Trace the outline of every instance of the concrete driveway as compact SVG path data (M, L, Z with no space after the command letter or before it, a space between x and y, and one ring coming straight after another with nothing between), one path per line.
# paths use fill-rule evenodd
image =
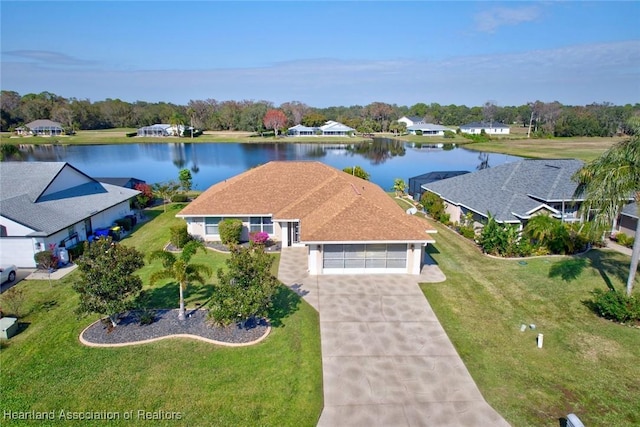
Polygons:
M306 252L300 248L284 248L281 256L279 278L319 310L323 371L324 407L318 426L508 426L505 420L486 403L417 284L421 282L445 280L435 265L422 276L400 275L352 275L308 276L306 271Z

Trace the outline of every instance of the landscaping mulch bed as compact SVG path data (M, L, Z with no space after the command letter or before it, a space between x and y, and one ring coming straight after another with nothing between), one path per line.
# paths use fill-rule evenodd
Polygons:
M88 342L96 344L115 344L130 343L179 334L188 334L226 343L239 344L252 342L265 335L269 326L265 319L247 321L243 328L238 324L233 324L226 327L217 327L209 323L207 317L207 309L186 310L186 317L183 321L178 319L178 310L155 310L155 321L148 325L140 325L138 318L138 313L134 311L129 312L122 316L117 326L111 329L111 322L99 321L94 323L83 332L82 337Z
M222 252L230 252L230 248L226 245L225 245L220 242L204 242L205 246L212 249ZM279 252L281 249L281 245L279 241L274 243L268 244L265 247L265 252ZM246 247L250 247L250 242L241 242L238 246Z

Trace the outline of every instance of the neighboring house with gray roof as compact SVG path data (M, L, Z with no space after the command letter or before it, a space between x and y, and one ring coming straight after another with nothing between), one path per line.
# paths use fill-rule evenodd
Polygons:
M109 227L118 219L132 214L129 201L137 195L139 191L99 182L85 174L66 162L4 162L0 168L0 258L2 264L14 264L20 267L35 267L34 254L47 249L52 245L69 248L88 238L96 229Z
M617 231L625 234L632 237L636 237L637 226L638 226L639 213L638 209L639 209L638 203L630 203L623 207L617 225Z
M56 122L46 119L40 119L31 122L23 126L17 128L16 132L21 135L32 135L45 136L60 135L64 133L63 127L61 123Z
M476 222L485 222L490 214L500 223L511 223L523 226L529 218L544 213L570 222L581 220L577 212L583 199L573 197L578 184L571 179L575 172L583 166L583 162L574 159L556 160L540 160L526 159L422 185L423 189L439 195L446 202L446 210L452 222L460 222L461 217L471 211Z
M299 124L288 129L287 134L290 136L351 136L356 130L339 122L331 121L327 121L324 126L316 127L308 127Z
M444 136L445 131L455 132L455 130L444 126L430 123L424 123L420 124L417 124L407 127L407 131L409 134L416 135L420 134L424 136Z
M510 133L510 129L508 126L498 122L473 122L460 126L460 130L462 133L475 134L481 134L484 129L485 134L492 135L507 135Z

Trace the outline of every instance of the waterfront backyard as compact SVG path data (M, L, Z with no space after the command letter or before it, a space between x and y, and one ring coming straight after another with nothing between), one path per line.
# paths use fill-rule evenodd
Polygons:
M629 257L605 250L594 250L581 257L536 258L522 262L485 258L471 243L436 223L439 232L431 254L448 278L444 283L422 285L423 291L487 401L514 426L558 426L558 419L573 411L588 425L632 425L640 422L640 412L635 397L640 389L640 368L639 329L618 325L596 317L583 303L594 288L606 288L608 282L620 289L628 267ZM25 291L23 331L2 346L0 358L3 411L131 411L180 411L183 420L159 420L153 425L315 425L322 408L321 359L317 313L293 293L283 289L272 316L275 326L267 339L254 347L225 348L186 339L171 339L140 346L108 349L83 347L78 340L79 332L98 317L76 319L74 312L78 297L71 288L76 272L57 282L24 281L17 285ZM152 220L138 227L123 243L147 252L160 247L169 240L168 227L180 221L174 216L181 205L174 205L164 213L160 207L146 212ZM150 289L154 308L177 307L177 286L164 282ZM186 299L188 308L207 301L210 287L190 287ZM208 251L195 259L216 268L224 264L225 255ZM154 267L146 266L139 273L146 285ZM536 334L544 333L544 348L536 348ZM537 329L520 331L521 324L535 324ZM12 423L16 425L41 425L38 421ZM131 421L121 420L113 425L134 425ZM97 426L104 421L84 422Z

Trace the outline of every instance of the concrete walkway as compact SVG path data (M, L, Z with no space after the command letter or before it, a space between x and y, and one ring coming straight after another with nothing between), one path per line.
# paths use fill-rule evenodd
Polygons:
M319 311L323 370L324 407L318 425L323 426L508 426L505 420L486 403L418 286L417 282L438 282L446 279L436 264L427 265L420 277L408 275L349 275L309 276L306 272L306 248L283 248L280 261L279 279L293 289Z

